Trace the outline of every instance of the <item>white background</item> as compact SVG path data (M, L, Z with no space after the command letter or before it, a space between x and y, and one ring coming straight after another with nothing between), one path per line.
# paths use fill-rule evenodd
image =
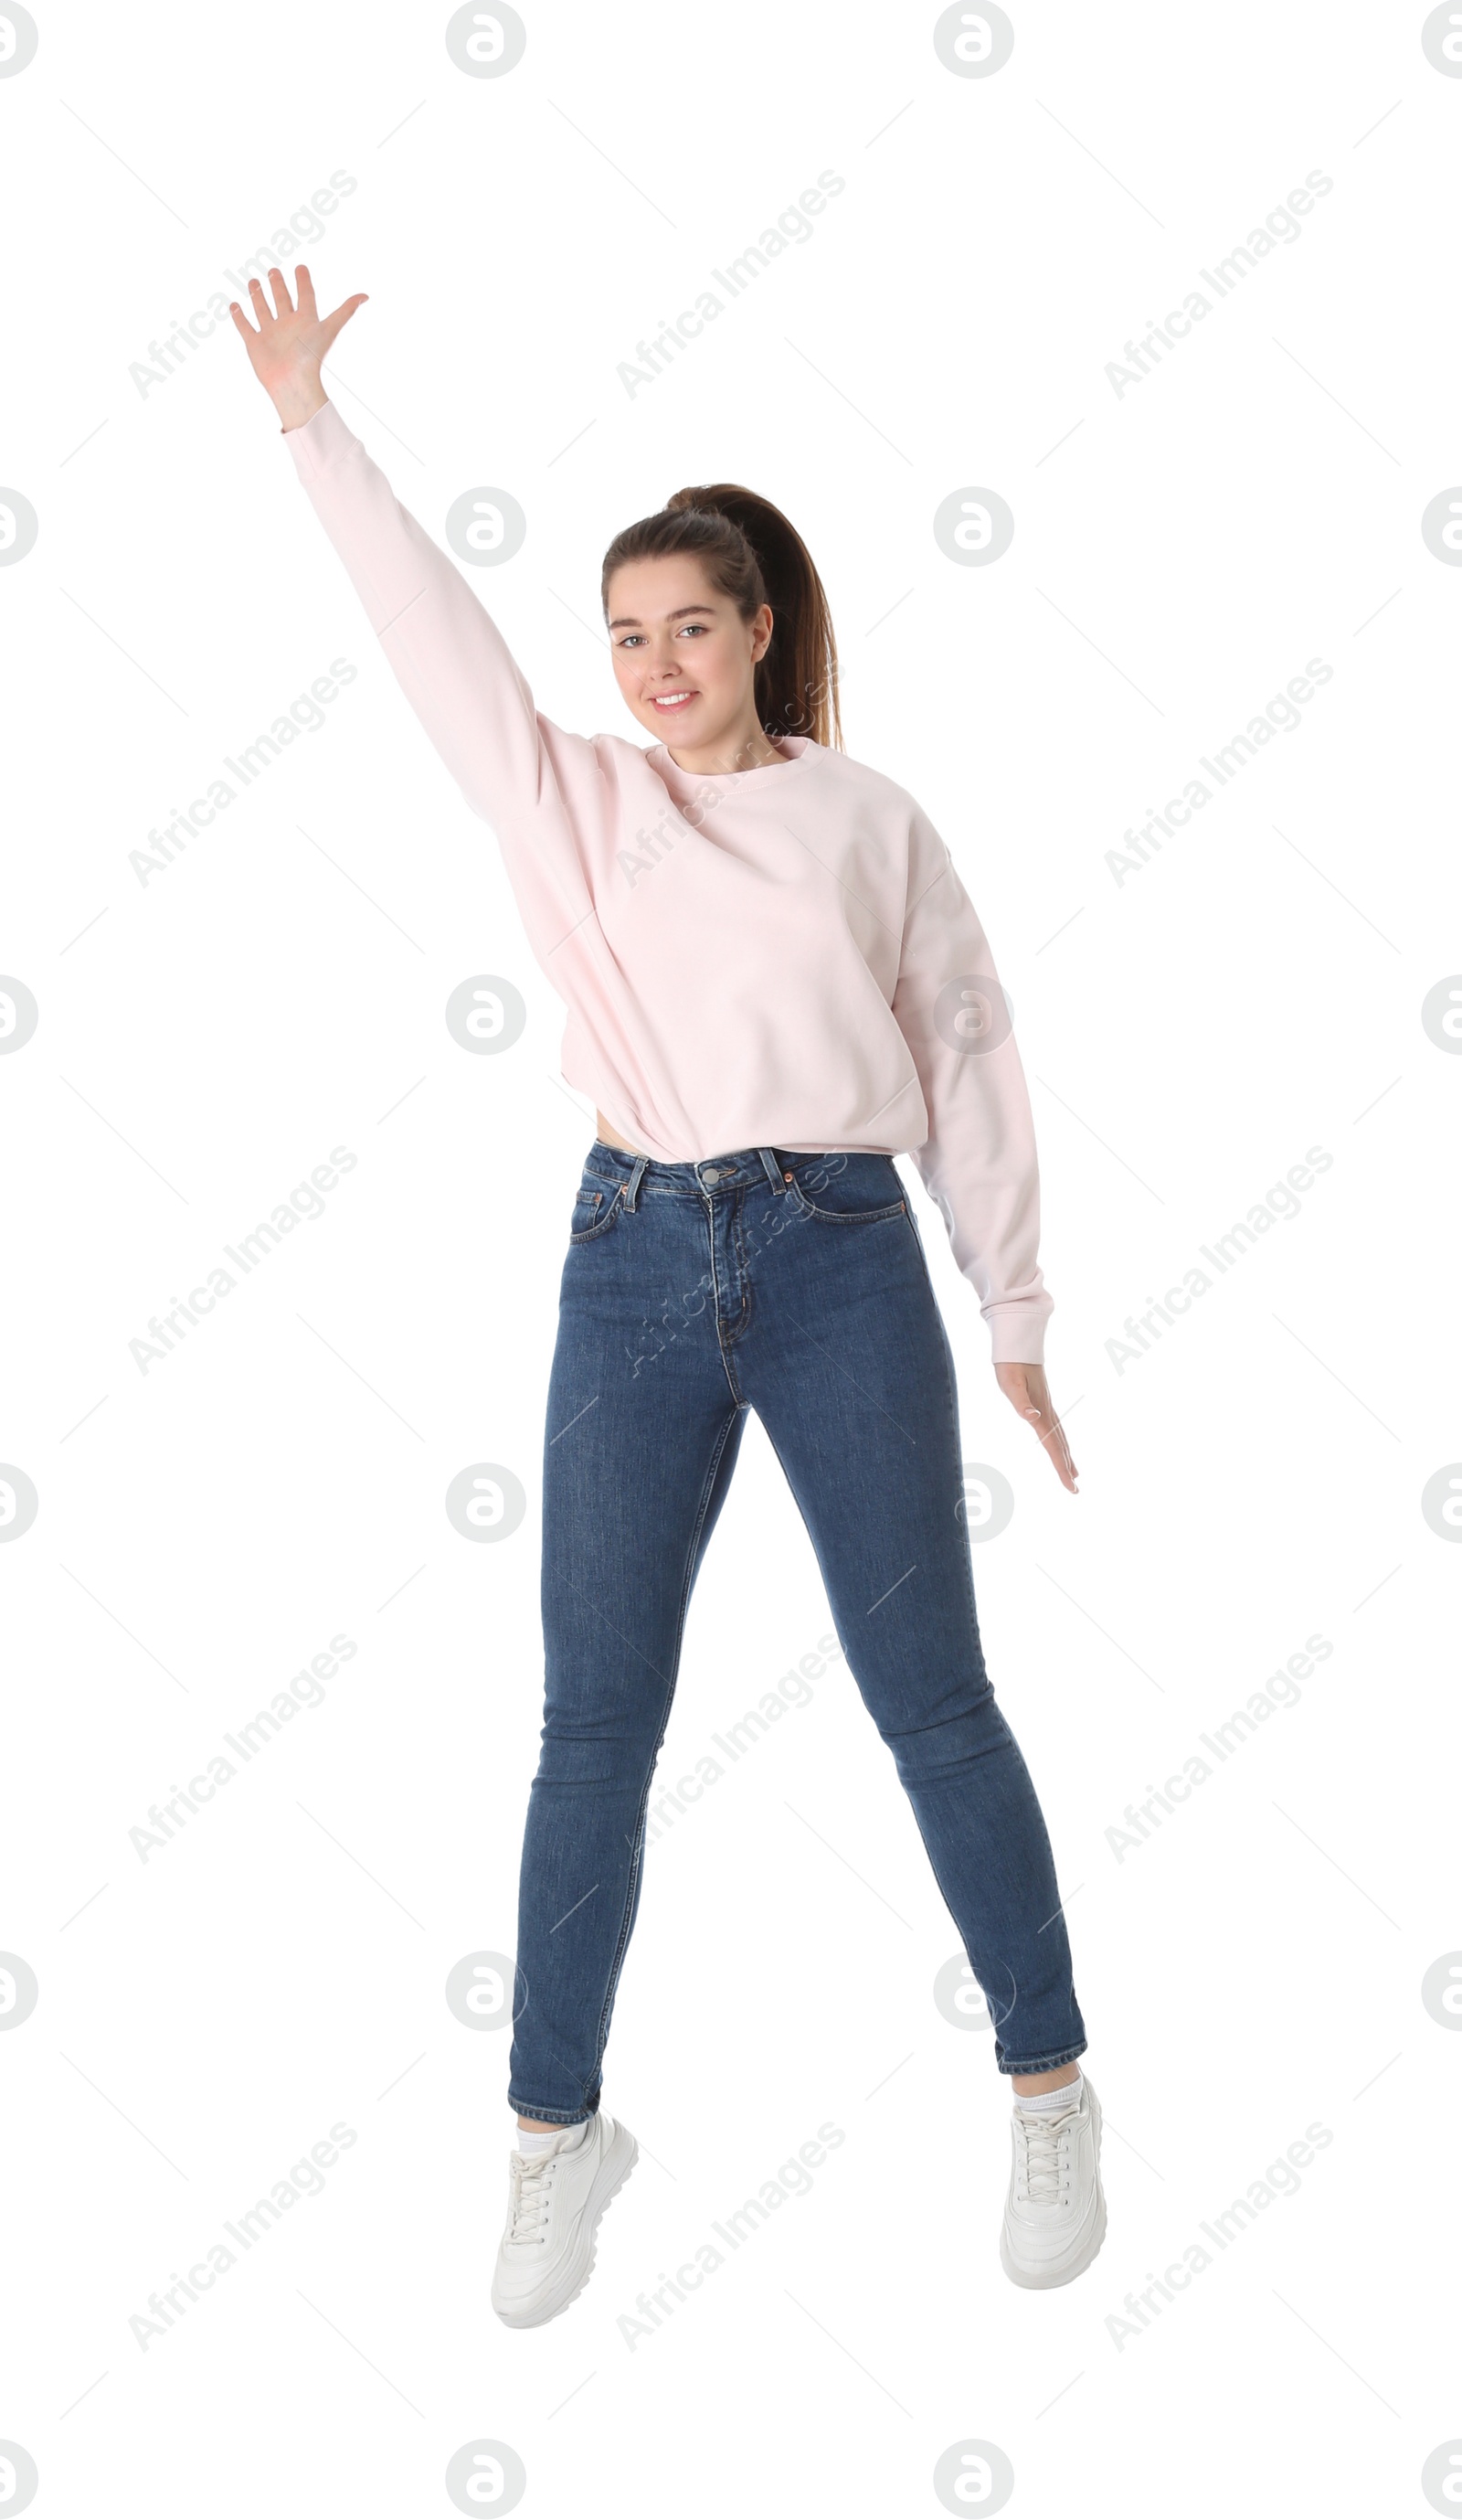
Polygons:
M1423 2512L1422 2461L1462 2431L1454 2338L1457 2038L1421 2003L1423 1971L1462 1943L1455 1867L1455 1549L1422 1518L1423 1484L1457 1455L1455 1059L1422 1029L1422 999L1462 965L1455 879L1456 572L1423 543L1422 510L1462 475L1452 304L1462 83L1428 63L1416 9L1023 7L1009 64L983 79L942 66L929 9L534 7L522 63L502 79L463 74L434 9L45 10L34 62L0 85L6 388L0 477L37 512L36 547L0 576L9 802L3 968L35 995L35 1036L4 1060L8 1351L0 1452L38 1491L34 1525L7 1548L4 1946L36 1972L36 2009L0 2043L8 2160L0 2432L38 2463L37 2511L446 2513L448 2458L484 2438L516 2451L533 2513L936 2512L935 2460L969 2439L1005 2452L1018 2512ZM474 577L551 717L628 736L598 620L598 559L612 533L687 481L743 479L792 515L825 574L841 643L847 748L911 788L950 842L1010 989L1041 1144L1050 1372L1083 1478L1068 1498L996 1389L977 1306L905 1158L960 1371L964 1451L1014 1485L1014 1521L974 1555L990 1666L1048 1813L1108 2136L1109 2237L1089 2273L1052 2296L1015 2293L996 2258L1009 2102L986 2035L951 2026L931 1991L956 1942L890 1763L841 1664L651 1849L603 2092L642 2143L581 2301L544 2330L509 2334L487 2302L506 2187L508 2034L463 2027L442 1991L465 1954L512 1951L519 1836L541 1714L537 1483L559 1266L592 1113L557 1078L561 1007L531 961L498 858L400 698L227 323L144 392L128 371L257 248L312 265L323 306L368 289L326 383L428 531L473 484L510 489L529 518L521 554ZM831 1627L805 1534L755 1422L694 1599L663 1774L672 1779ZM312 1708L144 1864L128 1833L337 1634L359 1646ZM141 1372L128 1344L339 1145L356 1169L175 1351ZM144 884L130 855L339 656L358 677L216 825ZM845 191L671 368L631 396L616 368L829 168ZM1106 1832L1313 1634L1334 1652L1196 1796L1120 1861ZM341 2120L357 2135L325 2182L143 2351L128 2322ZM1333 677L1160 855L1119 883L1106 855L1316 657ZM1332 1165L1187 1316L1120 1372L1106 1344L1315 1146ZM638 2342L619 2321L827 2121L845 2136L811 2184ZM1333 189L1140 383L1117 394L1104 370L1317 169ZM1314 2122L1334 2138L1286 2196L1130 2336L1107 2323ZM484 1460L514 1469L530 1508L510 1540L474 1547L445 1517L447 1481ZM529 1019L510 1053L468 1057L443 1023L449 991L478 972L512 980ZM956 566L932 537L938 503L964 484L997 488L1017 520L997 564ZM337 169L356 178L313 244L279 232Z

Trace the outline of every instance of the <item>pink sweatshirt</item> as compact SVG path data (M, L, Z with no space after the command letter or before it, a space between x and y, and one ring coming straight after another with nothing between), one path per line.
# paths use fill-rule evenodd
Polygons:
M1039 1186L1031 1103L989 945L944 842L912 797L890 779L808 738L783 741L784 761L732 774L695 775L677 767L665 745L567 733L542 715L499 630L454 564L407 511L332 402L284 437L303 485L358 593L394 675L471 809L494 828L534 956L567 1008L561 1072L626 1138L663 1161L693 1161L748 1146L911 1154L991 1328L995 1359L1039 1364L1051 1302L1038 1266Z

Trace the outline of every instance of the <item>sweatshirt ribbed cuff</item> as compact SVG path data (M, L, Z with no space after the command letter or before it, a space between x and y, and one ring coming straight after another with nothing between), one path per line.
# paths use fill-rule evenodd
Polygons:
M301 478L309 478L326 469L332 455L339 453L353 441L353 435L333 403L328 400L299 428L280 430Z
M1046 1312L1037 1316L1027 1307L1018 1305L992 1309L985 1316L991 1330L994 1363L1017 1363L1035 1366L1044 1366L1044 1335Z

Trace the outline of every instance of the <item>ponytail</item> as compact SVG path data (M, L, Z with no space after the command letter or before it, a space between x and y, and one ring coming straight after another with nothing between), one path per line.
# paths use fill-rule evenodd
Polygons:
M623 529L608 546L601 572L601 605L607 619L609 583L616 568L633 562L687 552L700 561L715 591L732 601L742 621L750 621L764 603L773 610L772 642L753 671L758 719L771 740L804 735L820 745L842 747L836 644L825 591L807 547L787 518L773 504L737 484L722 483L678 489L662 511Z

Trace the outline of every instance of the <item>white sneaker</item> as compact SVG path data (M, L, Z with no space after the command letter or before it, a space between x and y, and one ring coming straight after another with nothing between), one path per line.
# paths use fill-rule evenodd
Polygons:
M1022 2111L1017 2094L1012 2115L1013 2162L1000 2241L1001 2264L1012 2281L1025 2288L1050 2288L1069 2282L1087 2268L1101 2247L1107 2224L1099 2164L1101 2111L1093 2085L1085 2077L1080 2102L1051 2114Z
M586 2285L595 2261L595 2235L601 2214L635 2167L639 2147L630 2133L600 2110L588 2121L585 2137L565 2154L560 2142L545 2153L527 2156L514 2149L510 2154L509 2209L491 2291L492 2307L508 2325L520 2328L544 2323L567 2308Z

